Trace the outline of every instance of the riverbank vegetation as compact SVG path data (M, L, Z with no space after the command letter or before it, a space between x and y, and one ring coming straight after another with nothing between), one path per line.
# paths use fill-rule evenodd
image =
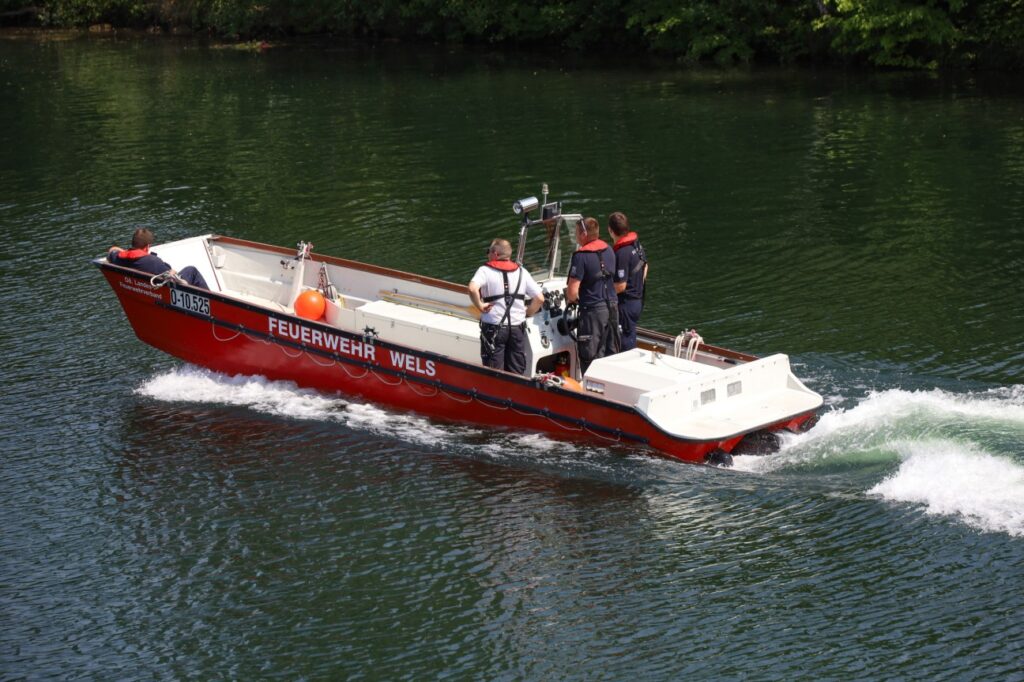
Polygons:
M970 67L1020 70L1024 65L1024 0L599 0L247 0L0 0L0 25L31 25L62 28L104 25L166 31L190 31L240 39L319 34L376 39L424 40L449 43L565 46L577 50L660 54L683 62L740 63L766 62L781 63L822 62L919 69Z

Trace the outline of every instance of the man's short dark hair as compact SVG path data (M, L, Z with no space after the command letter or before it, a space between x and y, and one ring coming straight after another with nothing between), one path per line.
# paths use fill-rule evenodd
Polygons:
M140 227L133 232L132 243L132 248L137 249L149 247L154 241L154 235L152 231L147 228Z
M586 233L589 238L600 237L600 226L598 221L592 217L588 217L583 221Z
M617 236L621 236L627 233L630 228L627 216L620 212L614 212L609 216L608 223L609 229Z

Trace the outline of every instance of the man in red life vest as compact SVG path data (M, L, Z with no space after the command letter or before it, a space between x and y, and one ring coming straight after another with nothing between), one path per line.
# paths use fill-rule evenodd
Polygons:
M512 247L506 239L494 239L488 250L488 261L476 271L468 286L470 297L474 306L481 311L481 358L485 366L526 375L526 317L531 316L539 310L544 301L543 293L529 272L511 260ZM525 300L532 299L528 307Z
M113 264L143 271L155 275L162 274L169 271L174 272L171 266L158 257L155 252L149 250L154 240L154 234L149 229L140 227L133 232L132 243L132 248L127 250L114 246L109 249L107 255L107 260ZM209 288L203 277L195 267L189 265L176 274L190 285L209 290Z
M612 248L599 237L600 227L596 219L589 217L577 226L576 237L579 248L572 256L567 281L566 302L579 304L579 323L577 333L577 347L581 370L584 374L593 360L618 352L619 341L618 326L618 313L615 289L616 278L615 271L616 261Z
M610 214L608 221L608 229L613 242L616 260L616 281L615 285L621 338L620 350L625 351L636 347L636 338L637 328L644 301L645 283L648 271L647 258L635 232L630 230L628 218L621 211Z

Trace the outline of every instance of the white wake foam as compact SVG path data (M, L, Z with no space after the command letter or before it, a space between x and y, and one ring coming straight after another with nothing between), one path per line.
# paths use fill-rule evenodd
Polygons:
M230 376L216 373L190 366L184 366L154 377L135 390L136 394L167 402L186 402L241 406L249 407L259 412L303 419L336 419L341 411L347 407L348 402L311 391L298 389L295 384L288 382L274 382L258 376Z
M982 392L958 394L938 389L927 391L908 391L895 389L871 393L851 410L836 410L824 414L814 428L805 434L791 437L783 446L795 447L806 441L820 440L836 435L857 433L875 440L880 435L904 434L909 431L922 435L955 424L965 425L983 423L989 425L1000 423L1024 430L1024 387L1015 386Z
M389 436L424 445L437 445L451 438L451 434L428 420L414 415L389 412L373 405L356 403L308 389L302 389L292 382L272 381L260 376L230 376L191 366L183 366L154 377L135 390L137 394L163 401L201 403L247 407L261 413L304 420L327 421L342 424L350 428Z
M895 473L870 489L867 493L894 501L924 505L926 513L956 517L973 527L986 531L1002 532L1024 538L1024 467L1006 458L991 455L970 444L966 445L944 440L899 443L895 447L903 459Z
M926 391L887 390L870 394L852 408L825 413L815 427L806 433L784 435L779 453L768 456L736 456L736 468L761 473L790 468L821 468L898 465L896 472L868 490L867 494L893 501L923 505L927 513L956 517L978 529L1024 536L1024 386L1017 386L960 394L937 389Z
M261 376L231 376L188 365L152 377L135 390L137 394L162 401L200 403L245 407L264 414L304 420L338 423L355 430L373 433L415 444L434 447L443 446L447 449L465 449L475 454L499 460L511 455L548 455L555 458L585 455L596 451L570 442L550 439L538 433L493 432L462 425L440 424L413 414L389 411L372 404L354 402L308 389L304 389L289 381L271 381Z
M955 517L977 529L1024 536L1024 388L1017 387L970 394L955 394L939 390L915 392L892 390L871 394L852 408L826 413L810 432L785 436L779 453L767 456L736 456L737 469L762 473L792 467L827 467L836 460L848 465L899 463L896 471L866 492L888 501L923 505L927 513ZM347 401L285 382L247 376L233 377L186 365L151 378L135 391L155 400L237 406L280 417L328 422L421 445L470 450L478 456L501 459L518 454L576 461L603 451L534 434L505 434L480 440L488 432L467 427L442 426L415 415L390 412L373 405Z
M850 409L839 409L824 413L815 428L803 434L783 434L780 451L772 456L739 456L735 458L737 469L755 472L765 472L793 466L821 466L833 462L852 463L881 462L899 459L895 443L938 438L979 442L986 451L1024 457L1020 445L1024 438L1024 386L1017 386L960 394L937 389L926 391L909 391L894 389L871 393Z

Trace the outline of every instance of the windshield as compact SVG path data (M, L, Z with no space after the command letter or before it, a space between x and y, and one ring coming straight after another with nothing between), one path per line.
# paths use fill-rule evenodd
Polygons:
M526 246L523 258L523 265L538 282L554 278L564 278L567 273L569 261L574 248L576 226L583 218L579 215L562 215L557 218L533 225L529 228L526 238Z

